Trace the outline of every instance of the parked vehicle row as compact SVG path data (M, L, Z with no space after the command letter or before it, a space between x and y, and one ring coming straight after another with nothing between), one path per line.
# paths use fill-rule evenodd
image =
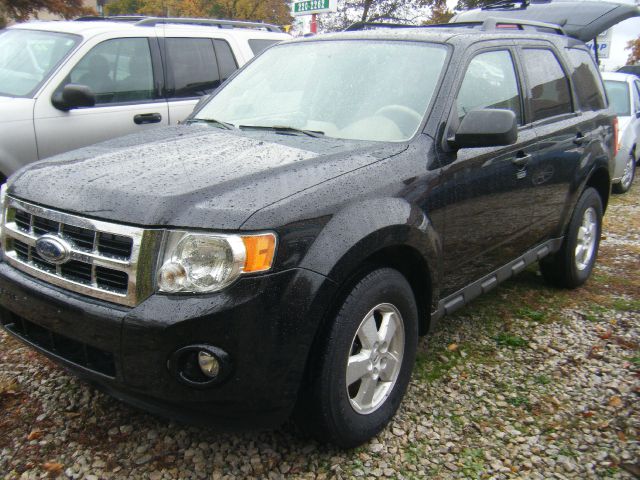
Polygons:
M154 126L176 124L188 116L201 96L211 93L235 71L268 45L290 38L276 27L260 23L200 20L116 17L112 19L98 19L90 17L73 21L33 22L16 25L0 32L0 174L5 178L29 162L126 134L142 131Z
M445 316L538 261L544 279L562 288L577 288L588 279L594 267L613 177L618 131L597 67L580 36L587 24L593 32L630 13L595 2L580 1L581 26L547 18L544 24L534 17L538 7L505 3L472 13L452 25L418 28L376 28L287 41L267 49L197 107L185 124L150 130L65 153L19 170L2 189L0 288L0 323L11 334L120 399L170 417L231 427L270 428L292 417L313 437L349 448L365 442L385 427L397 411L411 378L419 336L427 333ZM515 11L532 19L502 18Z
M625 193L630 189L635 176L636 167L640 158L640 110L640 78L630 74L606 72L603 75L606 90L613 109L617 116L619 124L618 151L615 161L615 169L612 180L614 193Z

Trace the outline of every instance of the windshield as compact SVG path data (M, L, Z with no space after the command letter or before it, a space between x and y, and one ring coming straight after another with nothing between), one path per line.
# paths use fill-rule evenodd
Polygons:
M630 104L629 89L626 82L619 81L605 80L605 86L610 103L614 110L617 116L630 116Z
M32 96L53 69L64 59L78 42L80 38L73 35L41 31L15 29L0 32L0 95L13 96Z
M197 114L195 119L225 122L240 127L284 127L320 133L330 137L357 140L403 141L410 139L416 132L426 112L442 71L447 53L445 46L425 43L397 41L315 41L272 47L243 70L207 104Z

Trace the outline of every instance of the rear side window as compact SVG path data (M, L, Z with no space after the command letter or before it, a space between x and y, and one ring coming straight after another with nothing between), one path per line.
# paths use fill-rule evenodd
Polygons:
M482 53L471 59L457 97L458 116L460 120L471 110L484 108L507 109L514 111L518 120L518 124L522 124L521 102L517 79L512 59L510 53L505 50Z
M250 39L248 42L251 49L254 55L260 54L263 50L272 45L279 42L281 40L269 39Z
M576 49L566 49L573 68L572 78L582 110L599 110L605 108L605 102L604 89L598 72L592 57L587 51Z
M610 103L614 110L617 116L630 116L630 100L628 83L624 81L605 80L605 86Z
M545 49L524 49L523 54L523 62L527 77L532 109L532 122L554 116L572 112L571 96L568 80L560 64L552 51Z
M238 68L237 64L229 44L223 40L216 39L214 42L215 50L217 58L221 80L223 82Z
M173 83L174 89L170 94L171 97L195 97L209 94L220 85L221 81L212 40L207 38L166 38L167 68L170 83Z

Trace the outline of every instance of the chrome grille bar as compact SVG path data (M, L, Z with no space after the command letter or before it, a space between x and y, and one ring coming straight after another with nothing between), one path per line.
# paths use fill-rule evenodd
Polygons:
M161 230L149 230L86 218L53 210L7 196L5 200L2 230L0 237L5 261L17 269L52 284L81 294L127 306L135 306L151 294L153 287L149 278L141 278L141 271L147 277L153 266L154 254L140 255L145 248L152 252L160 240ZM67 262L60 265L49 264L36 253L36 241L45 234L58 236L68 241L71 246ZM99 240L101 234L114 235L122 241L130 239L130 255L108 255L100 251ZM118 253L127 251L129 244L124 242ZM78 244L88 245L93 233L92 249ZM26 228L26 215L30 216L28 232ZM16 212L20 215L20 223L16 222ZM122 290L112 286L122 284Z

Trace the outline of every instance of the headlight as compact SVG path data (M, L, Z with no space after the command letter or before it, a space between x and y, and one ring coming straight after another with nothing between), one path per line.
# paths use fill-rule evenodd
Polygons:
M272 265L275 252L276 238L273 233L250 235L205 234L182 232L170 232L167 240L164 261L158 273L158 286L160 291L169 293L184 292L215 292L231 284L242 274L269 270Z

